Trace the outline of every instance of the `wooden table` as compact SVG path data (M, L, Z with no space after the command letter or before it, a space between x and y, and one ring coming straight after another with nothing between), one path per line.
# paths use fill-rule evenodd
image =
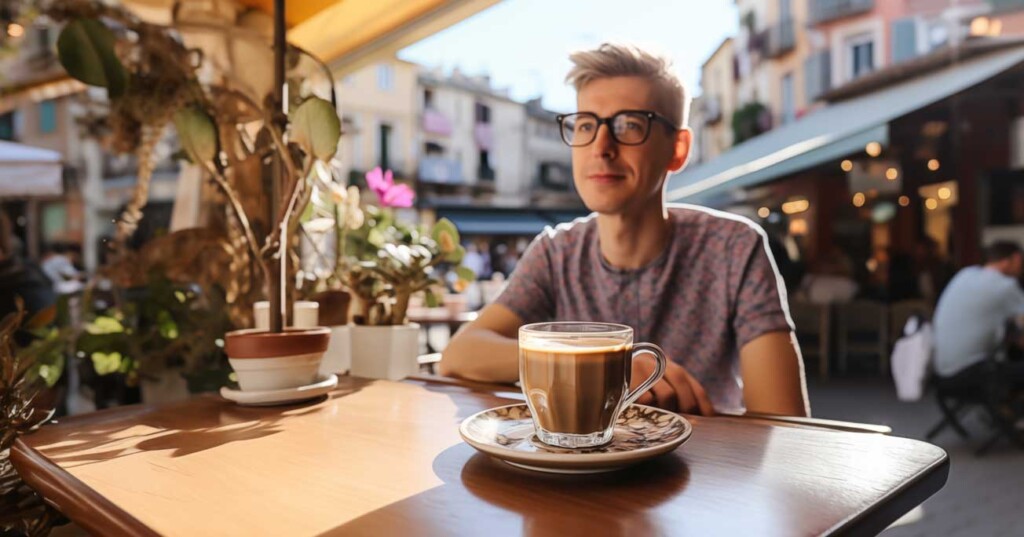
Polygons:
M693 418L694 436L674 453L619 473L589 476L546 475L513 468L479 454L459 439L457 423L479 410L510 402L522 394L491 392L488 387L415 380L401 382L369 381L347 377L327 400L301 406L254 409L236 406L211 395L172 405L124 407L71 418L17 441L11 459L25 480L72 520L96 535L385 535L760 535L873 534L942 488L950 466L945 452L929 444L879 434L830 430L805 421L801 424L737 417Z

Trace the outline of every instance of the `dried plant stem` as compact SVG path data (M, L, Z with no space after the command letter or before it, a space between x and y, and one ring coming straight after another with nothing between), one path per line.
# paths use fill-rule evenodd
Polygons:
M254 262L260 266L264 279L264 287L266 288L270 285L271 271L262 258L258 243L253 233L252 228L238 197L226 178L212 163L207 162L202 165L211 175L218 186L227 198L234 214L243 232L248 250Z
M142 140L136 152L138 160L137 178L132 197L122 213L119 220L112 248L117 254L123 252L125 244L138 227L138 223L143 217L142 210L148 202L149 190L156 163L155 147L159 141L166 126L169 122L166 117L142 126Z

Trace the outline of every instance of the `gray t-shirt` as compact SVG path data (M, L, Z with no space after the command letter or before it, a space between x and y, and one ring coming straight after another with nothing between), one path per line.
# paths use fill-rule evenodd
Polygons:
M935 371L942 376L950 376L982 360L998 349L1005 335L1005 323L1015 316L1024 314L1024 294L1016 280L995 270L979 266L971 266L963 269L952 279L943 292L937 305L934 317Z
M600 253L596 218L592 216L546 230L534 240L517 265L508 285L496 300L528 323L559 320L572 321L615 322L633 327L636 342L652 342L662 347L672 360L684 366L705 388L718 409L743 408L738 349L753 339L768 332L793 330L786 303L785 288L772 261L764 231L748 219L700 207L671 205L669 211L673 231L669 246L657 259L634 271L611 267Z

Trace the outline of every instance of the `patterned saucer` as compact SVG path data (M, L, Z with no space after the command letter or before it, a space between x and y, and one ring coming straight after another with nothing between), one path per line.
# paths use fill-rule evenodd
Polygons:
M467 443L482 452L516 467L551 473L578 474L608 472L632 465L674 450L692 435L692 425L684 418L671 412L643 405L631 405L622 412L616 423L612 441L602 446L583 449L567 449L547 445L537 439L529 408L526 404L516 404L482 411L464 420L460 427L460 434Z
M316 382L305 386L276 390L254 391L245 391L232 389L225 386L220 389L221 396L242 406L272 406L293 404L316 398L328 393L338 386L338 378L334 373L326 376L319 376Z

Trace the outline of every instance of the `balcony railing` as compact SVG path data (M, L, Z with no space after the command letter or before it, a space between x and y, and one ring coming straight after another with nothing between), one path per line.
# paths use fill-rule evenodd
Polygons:
M763 41L765 48L766 57L775 58L781 56L795 49L796 43L796 25L793 19L789 18L781 21L765 30L766 37Z
M818 24L869 11L873 9L875 4L874 0L812 0L810 7L810 20L812 24Z

